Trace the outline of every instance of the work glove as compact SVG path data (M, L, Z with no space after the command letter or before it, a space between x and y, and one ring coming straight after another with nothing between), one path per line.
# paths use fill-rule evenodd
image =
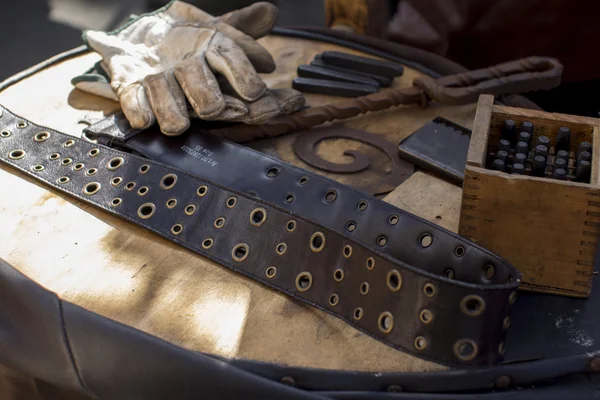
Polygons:
M258 74L272 72L276 66L269 52L253 39L268 34L274 25L278 9L269 3L258 3L216 18L195 7L180 1L173 1L164 7L134 20L115 32L85 31L84 39L88 45L102 56L102 60L93 71L73 79L74 85L79 89L119 101L123 111L133 128L145 129L157 121L163 133L174 136L183 133L189 126L188 100L193 111L191 116L206 120L237 121L252 124L259 124L282 113L291 113L303 107L305 100L300 93L292 89L268 89Z

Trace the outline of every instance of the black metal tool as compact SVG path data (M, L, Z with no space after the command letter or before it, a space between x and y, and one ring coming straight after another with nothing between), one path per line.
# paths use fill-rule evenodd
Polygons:
M563 150L568 151L570 146L571 137L571 133L570 128L566 127L561 127L558 129L555 149L558 153L558 151Z
M344 72L340 72L325 68L311 65L300 65L297 69L297 73L299 77L312 78L320 79L341 81L372 86L377 89L379 88L379 83L372 79L363 77L355 74Z
M576 158L578 158L580 153L584 151L590 152L591 154L592 148L591 143L586 141L582 141L579 146L576 154Z
M367 57L363 57L341 52L331 51L326 51L321 54L322 60L328 64L334 65L349 69L355 70L361 72L380 75L387 77L395 77L400 76L404 73L404 68L402 65L392 62Z
M501 150L496 153L496 159L502 160L506 165L508 158L508 152Z
M521 125L521 131L529 133L531 135L533 135L534 131L534 124L529 121L524 121Z
M299 77L292 80L292 87L301 92L324 94L328 95L346 97L358 97L363 96L377 92L377 88L368 85L330 80Z
M565 160L568 165L569 155L568 150L558 150L556 153L556 158Z
M562 180L566 180L566 170L561 168L557 168L559 169L555 169L552 176L555 179Z
M568 166L568 163L565 159L561 158L556 158L554 164L554 168L557 169L562 169L567 170Z
M532 175L535 176L539 177L543 177L545 176L546 164L546 157L540 156L541 155L537 155L533 158L532 169Z
M549 153L548 148L547 146L540 144L536 146L536 147L534 150L534 154L537 156L542 156L545 158L547 157Z
M392 85L393 79L389 77L380 76L380 75L366 73L353 70L325 63L318 54L313 60L310 65L316 66L344 73L349 73L366 78L372 79L378 82L381 87L388 87Z
M576 161L578 165L582 160L589 161L591 162L591 153L588 151L581 151L578 155L577 159Z
M550 147L550 139L546 136L539 136L537 139L536 146L542 145L549 149Z
M517 143L515 149L517 153L529 154L528 153L529 149L528 143L524 141L520 141L518 142Z
M443 118L438 117L420 128L401 142L399 146L399 156L426 170L430 171L455 184L462 185L471 132L470 130Z
M495 159L493 163L493 169L504 172L506 168L505 162L503 160L499 159Z
M575 175L575 180L579 182L589 182L591 170L591 164L589 161L583 160L581 162L577 164Z
M498 151L504 151L509 152L511 148L511 145L509 141L504 139L499 140Z
M520 153L516 153L514 156L513 160L513 164L515 163L519 163L523 165L526 165L527 160L528 156L527 154Z
M531 133L524 131L519 132L518 141L522 141L527 143L528 146L532 145L531 144L532 133L531 135Z
M502 139L507 140L513 145L516 144L517 135L515 122L509 119L504 121L504 124L501 136Z
M512 174L516 174L521 175L525 174L525 167L523 164L519 163L513 163L512 166Z

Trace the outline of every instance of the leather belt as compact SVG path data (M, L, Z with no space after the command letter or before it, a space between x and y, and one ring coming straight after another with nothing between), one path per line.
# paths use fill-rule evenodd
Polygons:
M506 332L510 324L509 311L515 300L520 274L506 261L462 238L408 213L323 178L251 151L221 140L213 143L224 150L223 157L215 160L210 148L192 148L201 162L220 172L203 175L209 168L193 174L152 160L67 135L32 123L0 107L0 160L49 186L146 228L180 245L288 295L337 316L361 331L389 345L420 357L450 365L475 365L492 364L501 360ZM294 201L284 201L286 208L244 192L260 179L262 188L281 188L294 194ZM241 174L230 188L216 180L237 169ZM315 211L310 219L296 214L301 202L314 205ZM350 234L333 220L354 220L354 230ZM247 176L254 165L262 174L254 180ZM240 162L251 156L251 165Z

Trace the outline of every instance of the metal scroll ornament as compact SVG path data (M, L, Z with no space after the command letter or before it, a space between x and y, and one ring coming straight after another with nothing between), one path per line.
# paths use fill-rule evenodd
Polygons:
M294 144L295 154L304 162L311 166L324 171L343 174L356 173L367 170L371 165L371 157L356 150L346 150L342 153L353 158L351 163L336 163L328 161L319 156L316 151L317 144L324 140L331 139L352 139L375 147L382 151L392 161L392 168L385 171L386 176L381 179L375 180L372 184L360 190L371 195L382 195L390 192L411 176L414 171L414 165L397 157L397 147L380 136L366 132L352 129L339 125L333 125L327 127L301 132Z

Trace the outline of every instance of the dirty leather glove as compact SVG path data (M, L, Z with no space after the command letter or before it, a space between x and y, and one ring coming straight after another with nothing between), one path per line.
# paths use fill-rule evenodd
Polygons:
M151 126L156 120L164 134L179 135L189 127L188 101L198 118L206 120L238 121L257 125L281 113L290 113L304 107L304 96L292 89L268 89L257 72L272 72L276 66L270 54L251 37L265 36L271 29L277 16L277 8L269 3L258 3L216 18L191 5L178 1L172 1L167 6L134 20L115 32L86 31L83 37L90 47L102 56L101 66L109 78L111 87L132 127L142 129ZM97 88L90 79L79 77L73 80L77 88L114 99L109 90ZM224 81L220 86L218 78Z

